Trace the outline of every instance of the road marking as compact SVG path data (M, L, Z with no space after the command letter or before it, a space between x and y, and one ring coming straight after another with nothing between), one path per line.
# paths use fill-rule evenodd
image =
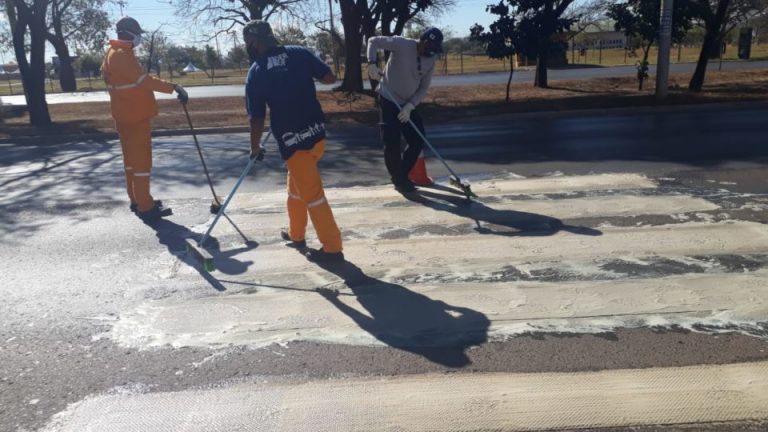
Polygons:
M620 173L618 174L607 174L576 176L555 176L551 177L503 179L478 182L472 185L472 190L479 195L505 195L559 193L611 190L616 191L635 189L649 189L656 188L658 184L643 175ZM326 195L332 204L367 202L374 203L380 203L383 198L394 201L402 201L403 197L390 185L371 187L327 188ZM268 205L284 205L288 193L282 191L278 192L236 195L233 199L231 204L233 210L240 208L250 208Z
M598 230L586 230L576 227L563 227L558 231L536 230L498 235L469 234L446 237L439 235L426 235L399 240L382 240L377 237L388 230L362 232L363 239L351 239L345 243L345 254L350 261L363 269L384 268L391 269L414 268L422 270L440 268L457 272L471 271L473 267L496 263L501 267L511 263L533 261L584 260L603 257L644 257L653 255L674 256L765 253L768 248L768 226L759 223L738 221L714 223L689 222L670 225L633 227L603 227ZM248 271L252 273L268 273L279 269L283 272L310 271L318 269L294 250L277 244L245 251L234 257L241 262L251 262ZM187 268L180 271L195 274L193 269ZM525 219L524 227L530 223Z
M673 215L717 210L721 207L703 199L684 196L636 196L617 195L553 200L524 200L483 205L477 203L470 206L458 205L436 200L430 206L422 205L383 209L379 203L362 206L337 207L332 210L341 229L353 230L359 235L372 237L392 229L412 229L421 225L443 225L474 224L475 220L500 225L519 225L556 222L551 218L566 219L577 218L641 216L654 215ZM238 228L261 232L287 223L287 216L280 206L279 210L267 212L255 210L257 214L236 217ZM218 236L237 233L232 225L224 223L216 226L214 234Z
M329 277L327 286L340 292L329 299L317 292L263 287L256 294L215 296L196 299L150 302L122 314L109 335L120 344L141 349L166 345L182 346L223 347L232 344L259 347L295 341L309 341L355 345L380 345L403 346L415 343L440 346L468 346L534 331L591 333L650 326L681 327L693 330L706 326L714 328L725 326L733 330L753 331L768 314L768 270L744 274L691 275L639 280L540 283L536 282L472 283L431 285L411 284L406 286L367 277L347 284Z
M152 430L175 431L360 431L452 431L487 430L524 431L762 420L768 417L768 362L727 365L572 373L420 375L369 379L330 380L295 384L281 383L240 384L229 388L168 393L120 394L92 397L71 405L64 412L57 414L46 428L45 432L103 431L120 432Z

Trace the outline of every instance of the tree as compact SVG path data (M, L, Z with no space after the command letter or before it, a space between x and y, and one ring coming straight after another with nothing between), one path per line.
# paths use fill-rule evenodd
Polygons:
M642 91L644 81L648 75L648 59L651 46L657 41L660 28L660 14L661 0L629 0L624 3L611 5L606 15L615 22L615 30L623 32L630 39L641 41L641 48L643 52L643 58L638 63L638 88ZM672 40L677 43L683 40L691 25L690 4L688 0L675 0L673 12L672 33Z
M236 46L231 49L227 55L228 60L233 64L237 66L240 71L242 71L242 66L248 63L248 55L246 51L244 46Z
M537 60L534 85L543 88L548 87L547 69L554 36L566 32L574 21L574 17L566 17L565 13L574 0L507 0L509 4L514 10L518 23L518 51L528 57L535 57Z
M206 45L204 49L205 61L205 67L211 71L210 76L212 81L216 80L215 79L215 69L221 65L221 59L217 52L210 45Z
M284 45L296 45L305 46L307 43L307 38L304 33L299 27L291 26L279 26L274 29L274 33L277 39Z
M207 22L218 28L222 23L228 27L224 30L218 30L216 34L224 33L231 30L237 25L243 25L253 19L268 20L276 13L283 11L305 0L170 0L169 3L175 6L176 15L193 21L197 23L201 21Z
M383 36L401 35L406 24L428 9L433 9L438 11L448 9L454 4L453 0L338 0L340 6L344 33L346 53L345 62L345 76L339 90L361 92L363 88L362 63L363 40L377 35L377 29Z
M696 68L689 84L689 90L697 92L702 89L705 78L707 65L710 58L718 56L723 37L737 25L763 13L768 7L768 3L763 0L692 0L692 12L702 23L705 31L704 38Z
M489 30L486 32L483 26L476 24L470 29L471 34L470 39L482 43L488 56L493 59L501 59L510 61L510 72L506 89L506 102L510 102L510 92L511 84L514 72L514 57L516 53L516 46L518 42L519 33L516 27L514 17L510 15L510 7L501 2L497 5L489 5L486 10L492 14L498 16L495 22L490 25Z
M76 92L77 87L73 64L73 59L70 55L70 44L75 43L86 50L95 50L103 46L106 41L110 22L107 12L102 10L106 0L49 0L50 8L47 19L47 38L55 50L59 61L57 69L59 74L59 79L63 92Z
M51 125L51 120L45 95L45 79L46 75L45 52L45 47L47 32L46 20L48 5L48 0L3 0L12 37L14 51L20 71L31 125L39 127L45 127ZM29 40L28 50L25 42L28 36Z

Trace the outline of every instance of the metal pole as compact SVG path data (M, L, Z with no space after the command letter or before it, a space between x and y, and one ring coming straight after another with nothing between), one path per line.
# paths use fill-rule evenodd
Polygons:
M657 99L666 99L668 92L669 66L671 45L671 40L673 13L673 0L662 0L661 7L661 18L659 40L659 45L657 65L656 84L656 95Z

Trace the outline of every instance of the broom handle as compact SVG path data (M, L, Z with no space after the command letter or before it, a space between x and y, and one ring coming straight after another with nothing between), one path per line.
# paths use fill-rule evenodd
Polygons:
M201 248L205 242L209 237L212 231L225 211L230 202L233 198L236 192L253 167L257 159L250 159L248 164L242 173L240 177L218 212L212 223L198 244ZM266 136L262 141L261 145L263 147L272 134L271 127L270 130Z
M419 136L430 149L433 153L442 163L450 173L454 177L460 182L460 177L456 174L423 134L410 118L409 118L408 122ZM402 110L402 108L383 83L383 81L380 81L379 85L383 93L385 93L386 98L396 105L399 110Z

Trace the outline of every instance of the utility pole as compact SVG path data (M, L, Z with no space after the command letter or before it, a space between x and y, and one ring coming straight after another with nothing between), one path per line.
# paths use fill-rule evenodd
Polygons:
M329 6L329 10L330 28L331 32L330 37L331 47L334 64L335 73L337 78L340 72L339 59L337 54L337 50L335 46L335 26L334 21L333 8L332 4L333 0L328 0Z
M666 99L668 92L669 66L670 59L673 13L673 0L662 0L661 5L661 11L659 41L659 46L656 77L656 98L661 100Z

